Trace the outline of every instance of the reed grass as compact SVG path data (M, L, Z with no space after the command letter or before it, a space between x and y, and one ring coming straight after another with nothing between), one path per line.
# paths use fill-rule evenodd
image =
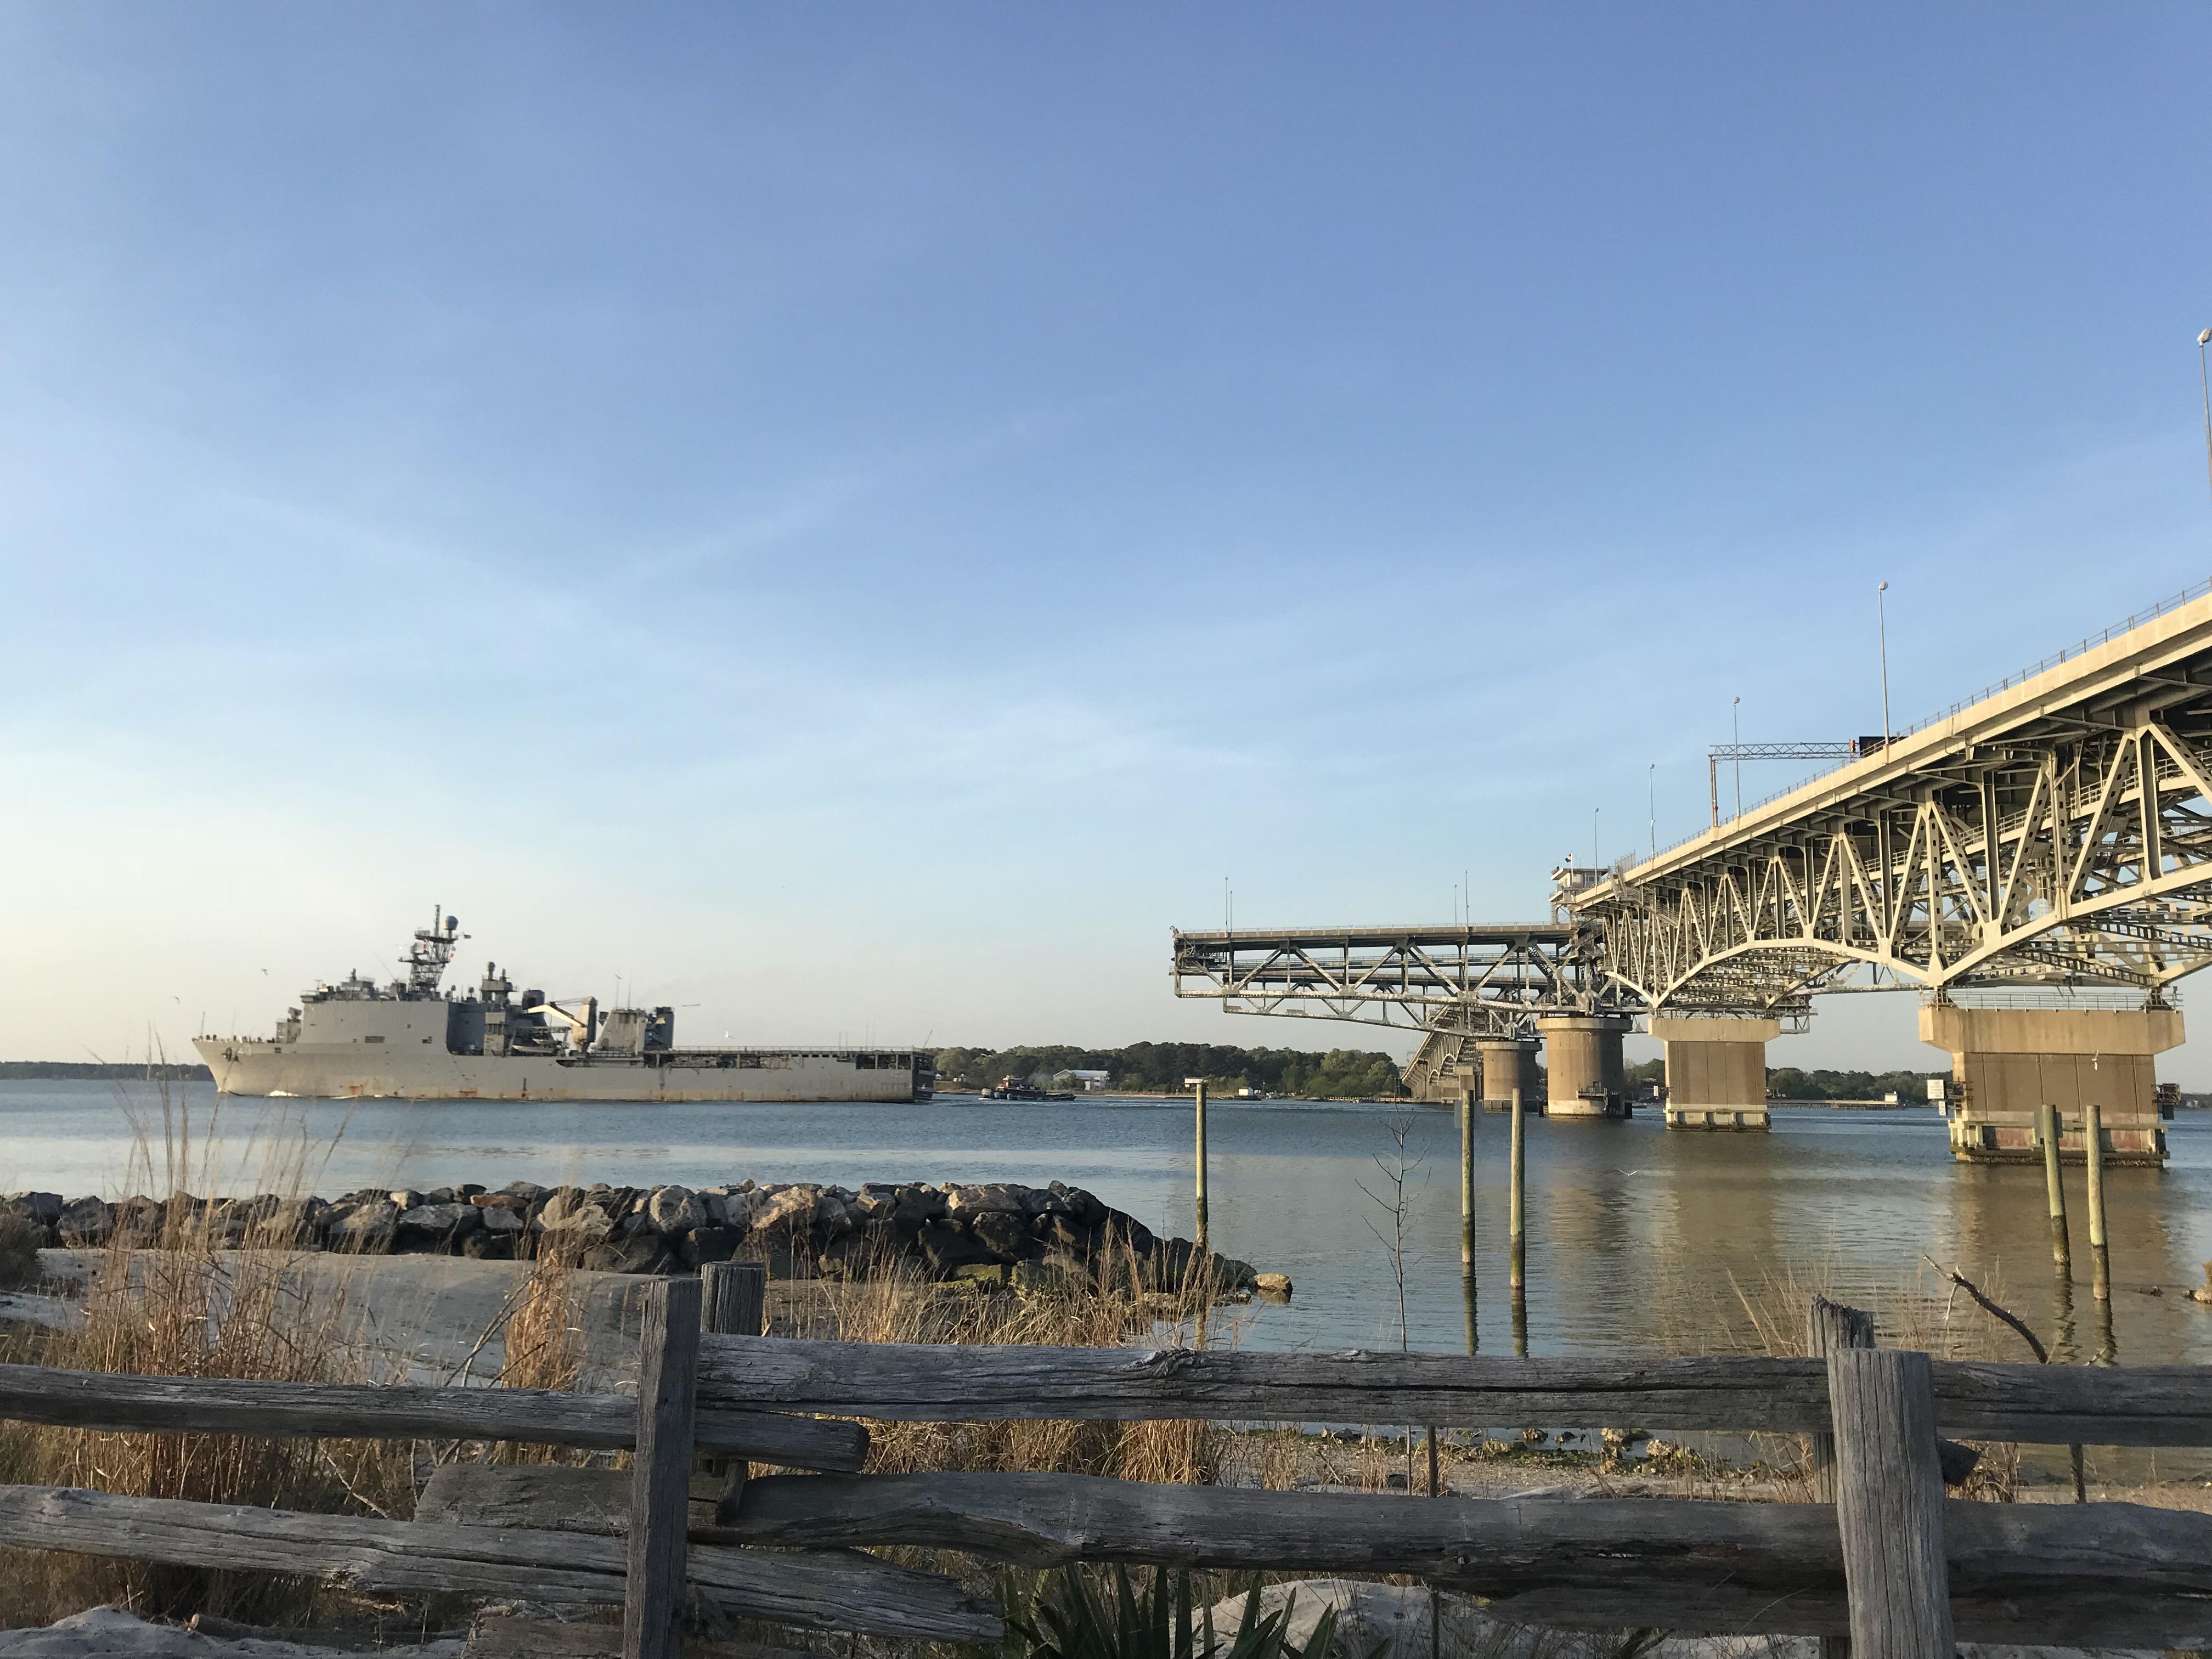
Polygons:
M1089 1277L1075 1277L1013 1293L943 1285L928 1280L910 1261L887 1249L868 1261L859 1279L781 1280L772 1313L774 1334L860 1342L1158 1347L1234 1341L1242 1327L1219 1318L1195 1260L1181 1282L1160 1291L1145 1291L1136 1257L1125 1243ZM1174 1419L1156 1421L873 1423L870 1472L908 1473L951 1470L1082 1473L1147 1481L1203 1484L1217 1477L1225 1443L1224 1431L1203 1421Z

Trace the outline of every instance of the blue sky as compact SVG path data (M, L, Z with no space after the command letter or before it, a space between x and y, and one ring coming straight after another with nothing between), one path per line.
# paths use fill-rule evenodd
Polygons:
M1642 846L1652 763L1662 843L1702 822L1705 750L1741 694L1747 739L1879 730L1873 586L1888 578L1893 702L1903 723L2212 570L2195 332L2211 321L2212 15L2190 7L922 7L22 5L0 11L0 787L3 1055L59 1058L268 1024L297 986L386 957L434 901L533 983L678 1002L691 1038L1365 1042L1359 1029L1230 1020L1166 994L1167 930L1218 922L1225 876L1246 924L1449 917L1464 869L1478 916L1534 915L1559 854ZM1922 1063L1908 998L1826 1011L1775 1063Z

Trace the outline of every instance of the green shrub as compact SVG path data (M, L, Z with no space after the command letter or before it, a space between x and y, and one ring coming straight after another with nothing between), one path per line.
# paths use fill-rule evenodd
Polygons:
M1235 1635L1224 1640L1212 1629L1211 1606L1193 1613L1190 1574L1154 1571L1149 1589L1139 1590L1127 1567L1114 1568L1109 1598L1095 1594L1091 1578L1079 1568L1065 1568L1047 1578L1025 1612L1008 1608L1010 1644L1021 1659L1327 1659L1334 1643L1337 1619L1334 1607L1324 1611L1303 1649L1289 1641L1287 1632L1296 1597L1273 1613L1263 1615L1257 1577L1247 1584L1243 1615ZM1387 1641L1364 1658L1384 1659Z

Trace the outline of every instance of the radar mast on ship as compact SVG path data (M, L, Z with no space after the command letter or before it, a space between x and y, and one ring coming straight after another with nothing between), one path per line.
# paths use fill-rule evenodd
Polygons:
M443 973L454 956L459 939L458 918L434 906L434 921L430 928L416 930L406 956L402 959L409 969L404 995L410 999L435 999Z

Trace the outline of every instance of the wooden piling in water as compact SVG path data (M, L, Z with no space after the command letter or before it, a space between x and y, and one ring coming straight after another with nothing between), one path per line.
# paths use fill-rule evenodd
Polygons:
M1196 1246L1202 1254L1210 1249L1209 1236L1207 1186L1207 1146L1206 1084L1203 1079L1194 1082L1194 1225Z
M2042 1149L2045 1176L2047 1200L2055 1263L2063 1275L2070 1275L2070 1255L2061 1168L2061 1141L2063 1126L2058 1108L2051 1103L2038 1106L2038 1136Z
M1462 1098L1457 1109L1460 1146L1461 1259L1463 1273L1473 1273L1475 1256L1475 1226L1474 1213L1475 1169L1473 1127L1475 1107L1472 1099Z
M689 1514L702 1290L697 1279L671 1278L659 1281L647 1291L641 1344L637 1428L631 1479L621 1659L681 1659L680 1626L686 1593Z
M1510 1117L1509 1223L1510 1284L1517 1294L1525 1284L1525 1112L1521 1088L1516 1086L1510 1093Z
M2089 1237L2092 1253L2093 1296L2100 1300L2109 1300L2109 1268L2103 1187L2103 1135L2100 1105L2093 1102L2085 1106L2083 1130L2087 1179L2087 1200Z

